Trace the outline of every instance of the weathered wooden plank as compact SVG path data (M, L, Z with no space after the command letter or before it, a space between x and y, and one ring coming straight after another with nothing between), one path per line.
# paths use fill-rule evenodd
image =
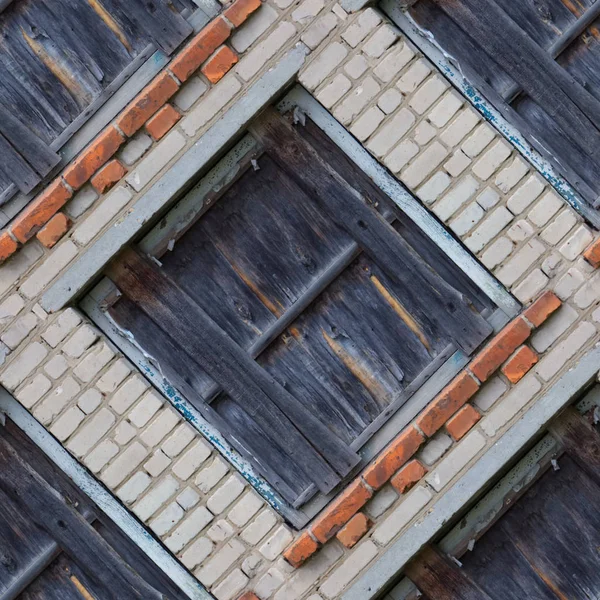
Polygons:
M435 547L429 546L423 550L417 558L407 565L405 573L423 593L433 600L491 600L490 596L468 577L466 573Z
M12 180L22 193L29 193L40 181L40 177L2 134L0 134L0 169L6 177Z
M80 513L70 507L60 495L48 485L44 479L27 465L18 454L4 439L0 438L0 487L34 524L47 532L73 560L77 561L93 581L110 597L111 591L117 587L120 595L123 599L161 599L162 595L142 580L123 562Z
M214 378L234 400L242 405L251 416L259 415L270 424L272 435L277 436L277 441L291 453L322 491L329 491L341 480L329 464L340 474L346 475L360 459L338 440L327 434L326 428L295 399L275 382L236 344L231 340L189 296L155 266L132 251L126 251L123 256L109 267L108 274L117 286L176 339L178 344ZM316 452L315 447L326 457L327 462Z
M327 164L321 159L317 152L298 135L291 126L273 111L266 111L251 127L252 133L265 145L272 157L312 198L326 209L332 219L347 231L383 270L412 296L416 314L424 320L432 319L467 353L472 353L491 332L491 328L480 315L476 313L463 297L425 265L385 219L365 203L364 199L352 188Z

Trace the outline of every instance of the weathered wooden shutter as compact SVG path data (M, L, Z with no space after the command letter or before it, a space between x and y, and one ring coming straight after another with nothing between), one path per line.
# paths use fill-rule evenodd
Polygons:
M493 330L480 313L488 313L494 306L446 256L311 123L297 129L271 110L250 127L265 153L249 168L156 262L133 248L126 251L106 272L123 295L107 309L111 317L155 361L163 376L197 407L246 456L287 500L298 507L317 490L328 492L359 464L358 449L457 348L470 355Z
M528 139L538 150L556 165L558 169L593 207L598 207L600 200L600 50L596 20L600 13L600 3L584 0L573 2L566 0L418 0L410 10L411 16L425 29L431 31L438 43L457 60L464 74Z

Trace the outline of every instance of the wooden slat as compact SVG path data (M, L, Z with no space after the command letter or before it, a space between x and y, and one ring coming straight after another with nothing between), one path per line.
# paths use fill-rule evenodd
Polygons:
M267 110L249 129L264 144L272 158L303 188L312 199L320 203L336 223L346 230L384 271L387 275L403 287L412 298L411 309L425 321L432 320L455 341L458 347L470 355L492 331L489 325L456 290L446 283L418 258L414 252L383 217L367 204L360 194L346 183L288 123L273 110Z
M269 424L273 435L277 436L277 440L300 465L322 491L328 492L357 464L360 458L328 433L325 426L316 419L292 396L281 387L217 326L197 304L154 265L133 251L129 250L108 268L108 274L117 286L168 332L177 342L214 380L218 382L233 400L241 404L250 415L260 417ZM319 456L315 448L324 454ZM329 465L334 467L337 473Z
M0 134L0 169L6 177L14 182L21 192L28 193L39 183L40 177L2 134Z
M0 487L32 522L49 534L72 559L78 562L87 574L105 593L105 597L111 597L111 590L119 589L119 598L126 600L132 599L148 600L153 599L162 600L163 596L145 582L126 565L85 519L82 515L68 505L64 499L37 473L23 461L16 451L4 439L0 437Z
M490 596L486 593L461 570L456 563L452 562L448 557L444 555L435 547L429 546L414 560L406 566L405 573L424 594L433 600L491 600Z

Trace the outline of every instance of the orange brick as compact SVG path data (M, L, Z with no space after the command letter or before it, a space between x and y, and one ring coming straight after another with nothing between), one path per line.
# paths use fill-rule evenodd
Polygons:
M69 191L60 178L49 185L44 192L25 208L16 218L11 228L13 234L22 244L32 238L42 226L46 224L62 207L72 196L71 192Z
M308 531L304 531L285 551L283 555L286 561L295 568L299 567L318 550L319 544L309 535Z
M446 428L449 434L457 441L461 439L481 418L480 414L472 405L467 404L452 417L446 424Z
M124 177L127 172L127 170L118 159L113 159L108 163L92 177L91 182L92 185L101 195L109 190L119 181Z
M594 242L584 251L583 255L587 262L595 268L598 268L600 265L600 238Z
M169 66L170 71L182 82L186 81L208 58L216 49L226 41L230 34L230 27L222 17L218 17L198 33L193 39L178 55Z
M383 486L413 455L425 440L422 434L412 426L409 426L392 441L382 452L365 470L362 475L367 484L376 490Z
M473 396L479 390L479 384L470 376L468 372L463 371L428 405L416 421L419 428L429 437L441 428L449 418Z
M391 484L400 494L404 494L410 490L427 472L427 469L419 460L415 459L407 463L391 480Z
M358 513L339 531L336 537L346 548L352 548L365 534L369 530L370 522L368 518L362 513Z
M510 356L530 335L530 329L526 322L519 316L503 329L475 358L471 363L469 367L472 373L482 382L486 381Z
M5 260L17 251L18 245L12 238L6 229L0 236L0 262L6 261Z
M313 534L319 542L325 543L335 535L364 505L372 496L372 494L360 479L356 479L321 513L311 528Z
M538 327L544 323L549 317L552 314L559 309L562 303L560 299L551 291L545 291L533 304L524 311L523 315L536 327Z
M261 0L237 0L224 12L224 16L236 27L238 27L254 12L261 6Z
M181 115L174 107L169 104L165 104L146 124L146 129L153 138L155 140L159 140L181 119Z
M527 346L522 346L510 359L503 367L502 371L507 378L513 383L516 383L521 380L524 376L538 361L538 356L532 349Z
M107 162L116 152L126 139L112 126L109 126L67 167L63 174L63 178L72 188L76 190L80 188L93 176L95 172Z
M48 248L52 248L63 236L68 230L71 224L71 223L67 216L63 213L58 213L37 233L37 238L42 244Z
M139 130L146 122L151 117L178 91L179 85L168 72L164 71L133 100L119 117L116 122L117 126L122 130L125 135L130 136Z
M227 46L221 46L210 58L204 65L202 68L202 72L213 84L218 82L231 68L235 64L238 62L238 57L236 53Z

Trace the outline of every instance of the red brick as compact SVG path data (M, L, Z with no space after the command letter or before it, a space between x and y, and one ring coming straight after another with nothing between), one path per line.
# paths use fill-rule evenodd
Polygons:
M511 355L522 343L526 341L530 334L530 329L526 322L519 316L503 329L475 358L471 363L469 367L472 373L482 382L486 381Z
M82 187L94 174L101 167L112 157L123 143L125 139L113 126L109 126L67 167L63 174L63 178L72 188L76 190Z
M472 405L467 404L452 417L446 424L446 428L448 432L456 442L460 440L481 418L480 414Z
M22 243L24 243L33 237L64 205L73 195L59 178L47 187L46 190L31 203L17 216L11 228L13 235Z
M367 484L376 490L382 487L414 454L425 440L424 436L412 426L409 426L392 441L382 452L365 470L362 475Z
M313 534L319 542L325 543L335 535L365 504L372 496L372 494L360 479L356 479L321 513L311 528Z
M555 311L559 309L562 303L560 299L551 291L546 291L529 307L524 311L523 315L536 327L538 327L544 323Z
M214 84L224 77L224 76L238 61L238 57L236 53L227 46L221 46L210 58L204 65L201 70L210 82Z
M218 17L198 33L193 39L178 55L169 66L170 71L182 82L186 81L208 58L216 49L226 41L230 34L230 27L222 17Z
M363 537L370 527L370 520L362 513L358 513L339 531L336 537L346 548L352 548Z
M479 385L468 372L463 371L428 405L416 421L419 428L429 437L441 428L451 416L469 400L479 390Z
M600 265L600 238L594 242L584 251L583 255L587 262L595 268L598 268Z
M156 77L153 82L149 85L133 100L119 117L116 122L117 126L122 130L125 135L130 136L139 130L146 122L151 117L180 89L178 84L169 73L165 71Z
M521 380L524 376L538 361L538 356L532 349L527 346L522 346L510 359L503 367L502 371L507 378L514 384Z
M12 238L6 229L0 236L0 262L4 261L17 251L18 245Z
M156 142L163 137L181 118L181 114L170 104L165 104L146 124L146 129Z
M238 27L254 12L261 6L261 0L237 0L224 12L224 16L236 27Z
M63 213L58 213L37 233L37 238L42 244L48 248L52 248L63 236L68 230L71 224L69 218Z
M404 494L410 490L427 472L427 469L419 460L415 459L407 463L391 480L391 484L400 494Z
M261 600L252 592L247 592L240 596L238 600Z
M113 159L108 163L92 177L91 182L92 185L101 195L109 190L119 181L124 177L127 172L127 170L118 159Z
M299 567L318 550L319 544L309 535L308 531L305 531L284 551L283 555L286 561L295 568Z

